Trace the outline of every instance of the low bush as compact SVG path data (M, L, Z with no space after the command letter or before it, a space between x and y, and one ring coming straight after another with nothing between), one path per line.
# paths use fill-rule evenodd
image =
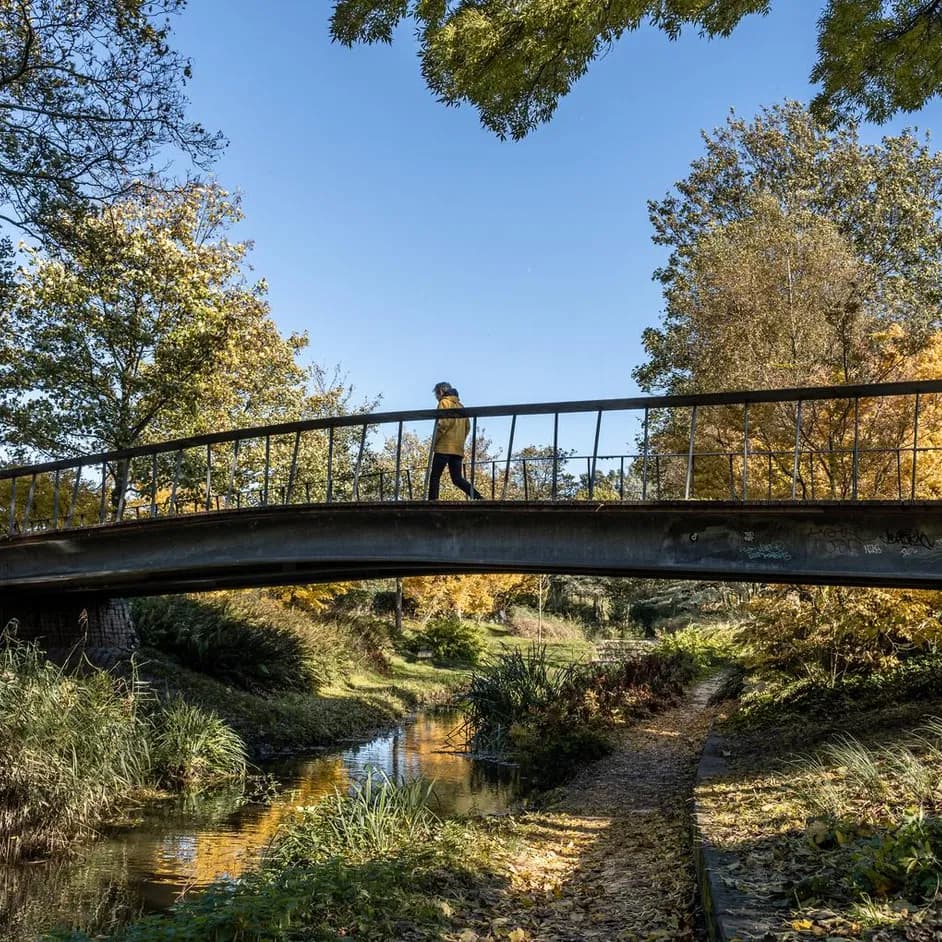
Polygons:
M546 646L531 645L525 649L508 649L491 658L484 666L473 673L461 702L465 720L464 730L470 747L478 753L502 753L511 727L531 715L542 711L557 698L566 679L574 668L556 668L549 662Z
M292 609L263 594L255 592L228 592L196 597L178 596L134 600L131 612L143 644L175 657L183 664L234 686L255 692L295 690L312 691L329 682L336 672L344 655L331 630L314 621L311 616Z
M754 666L797 678L810 676L819 683L835 685L845 678L885 670L907 657L928 653L942 641L942 593L934 591L871 589L840 587L785 587L769 588L749 603L749 615L740 634L740 641L749 648Z
M788 677L770 680L763 688L748 692L742 699L739 713L734 719L737 724L748 726L785 723L793 720L800 723L905 703L942 697L942 654L932 653L902 660L867 674L858 674L840 677L834 682L816 675L795 680Z
M942 820L918 812L905 816L902 822L895 828L881 830L855 848L851 876L852 881L862 896L882 898L897 894L912 902L923 903L936 897L942 885Z
M690 625L679 631L661 636L658 640L658 650L668 654L681 653L688 655L693 661L697 671L703 673L719 667L736 663L742 660L742 649L736 640L738 629L726 624L716 625Z
M455 617L433 619L421 630L413 634L403 642L403 648L406 652L414 655L424 650L430 651L435 661L445 664L473 666L477 664L485 648L484 642L478 630L474 626Z
M173 699L152 718L151 742L152 773L157 784L174 788L189 788L211 784L220 780L243 777L246 769L245 745L236 732L213 713L208 713L179 699Z

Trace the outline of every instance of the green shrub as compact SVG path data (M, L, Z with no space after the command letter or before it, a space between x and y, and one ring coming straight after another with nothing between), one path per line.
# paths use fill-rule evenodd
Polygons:
M833 683L822 677L808 677L797 680L785 679L781 682L768 685L765 689L750 692L743 697L736 722L746 726L785 722L792 718L804 722L813 719L825 719L853 712L942 697L942 654L934 653L907 659L870 673L843 676Z
M143 644L171 655L185 665L229 684L254 692L293 690L311 691L328 682L336 670L342 653L336 643L319 644L318 627L309 617L257 592L229 592L197 597L179 596L135 600L132 605L133 618Z
M683 653L691 657L699 674L712 669L740 661L742 647L736 642L736 629L726 625L706 626L692 625L682 630L664 635L658 640L658 650L668 654Z
M919 904L935 897L942 883L942 819L926 816L920 812L906 816L898 828L882 831L863 843L854 853L853 883L865 894L880 897L899 895Z
M465 717L464 733L471 749L505 755L517 760L523 774L541 786L555 784L573 771L578 763L601 757L611 749L607 729L675 699L697 672L692 657L682 652L665 655L657 652L615 663L575 664L556 669L547 662L546 647L532 645L525 652L518 649L503 652L473 674L462 704Z
M151 751L154 777L159 784L176 788L191 788L225 779L244 776L246 765L245 745L236 732L215 715L176 699L153 716L151 735Z
M35 644L25 644L6 634L0 640L0 859L8 861L50 853L88 832L134 790L147 782L150 763L147 745L147 725L140 712L141 696L131 685L115 681L107 672L93 671L84 676L69 674L47 661Z
M423 650L431 651L434 659L441 663L472 666L478 663L485 646L479 632L474 626L454 617L431 619L423 630L415 633L403 643L405 651L414 655Z

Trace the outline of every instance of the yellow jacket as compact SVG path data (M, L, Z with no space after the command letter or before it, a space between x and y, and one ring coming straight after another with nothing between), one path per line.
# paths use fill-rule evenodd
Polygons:
M433 451L439 453L464 456L465 441L469 433L470 423L466 417L444 417L437 420L434 446ZM448 396L442 397L437 408L442 409L462 408L462 405L456 396Z

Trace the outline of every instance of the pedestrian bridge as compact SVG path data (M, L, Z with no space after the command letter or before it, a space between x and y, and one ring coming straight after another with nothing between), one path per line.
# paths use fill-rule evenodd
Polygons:
M0 470L0 591L6 597L70 594L128 595L437 573L548 572L720 580L942 587L942 380L912 382L350 415L232 431ZM425 502L433 424L457 414L472 421L465 471L488 500Z

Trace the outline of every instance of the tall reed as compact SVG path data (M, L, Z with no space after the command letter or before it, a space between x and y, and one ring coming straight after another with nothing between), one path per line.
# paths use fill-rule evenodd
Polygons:
M429 806L433 793L433 784L418 779L398 784L382 772L372 771L351 794L335 793L324 798L316 805L298 810L293 820L284 826L270 852L270 860L281 865L301 865L342 857L346 860L365 860L389 855L402 848L418 849L441 828L442 821Z
M146 723L141 713L141 696L128 684L118 684L106 672L94 671L85 676L68 674L48 661L37 647L5 634L0 639L0 860L9 861L46 854L64 846L77 836L88 831L134 789L145 783L150 765Z
M532 644L524 651L513 649L501 652L473 673L462 702L465 721L462 731L470 747L479 752L501 753L505 751L506 740L512 726L531 714L538 712L557 699L577 668L573 665L562 668L555 667L548 660L546 646Z

